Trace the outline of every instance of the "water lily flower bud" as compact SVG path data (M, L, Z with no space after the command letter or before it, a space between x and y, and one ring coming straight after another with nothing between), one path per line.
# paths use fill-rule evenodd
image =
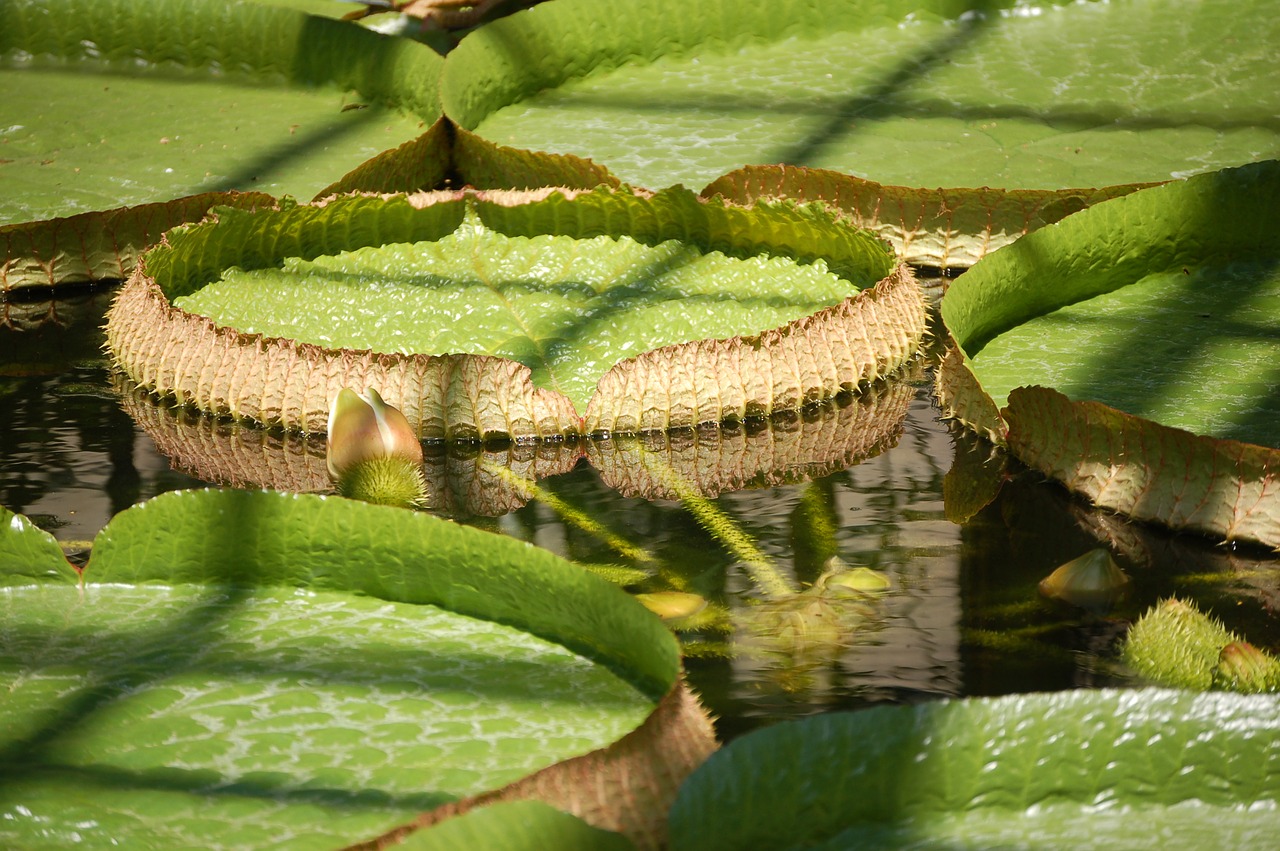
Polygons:
M1280 690L1280 661L1247 642L1238 640L1225 645L1219 654L1219 663L1214 675L1214 685L1218 688L1246 693L1261 693Z
M336 482L339 493L348 497L381 504L408 506L421 504L425 497L425 483L422 470L423 452L417 436L402 412L384 402L376 390L370 388L362 395L344 387L333 401L329 414L326 459L329 472Z
M1058 599L1077 607L1095 611L1104 611L1110 608L1125 595L1131 580L1116 564L1111 555L1106 549L1098 548L1061 565L1038 584L1041 595Z

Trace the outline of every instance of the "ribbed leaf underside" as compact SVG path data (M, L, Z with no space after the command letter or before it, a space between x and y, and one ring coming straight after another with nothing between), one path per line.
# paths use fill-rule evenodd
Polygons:
M249 208L274 206L276 199L263 193L219 192L192 196L169 202L141 205L23 224L0 226L0 293L30 287L49 287L61 284L124 280L131 274L144 247L159 242L161 234L178 225L199 220L214 206L231 206Z
M1007 445L1018 457L1104 507L1165 525L1278 547L1274 397L1277 324L1274 311L1280 279L1275 272L1280 249L1270 225L1280 207L1280 163L1268 161L1147 189L1088 208L986 257L951 286L942 302L942 317L954 341L938 372L938 391L945 411L981 434Z
M177 233L153 252L123 290L108 317L108 343L122 369L141 387L208 411L306 432L323 430L330 400L343 387L375 387L388 402L402 409L423 439L476 440L499 436L531 441L587 432L663 429L792 411L888 375L913 357L925 332L925 302L909 271L868 233L848 227L820 208L769 204L750 209L703 202L680 188L653 196L605 189L585 193L568 191L448 193L386 198L354 196L254 215L223 211L218 221ZM510 236L556 235L581 239L599 234L625 236L654 247L676 238L698 250L742 258L774 255L806 264L819 262L848 282L848 291L868 288L829 307L761 334L725 337L670 345L623 360L606 373L581 415L569 397L539 384L541 372L492 352L399 354L368 348L327 348L297 340L237 330L176 308L169 300L198 290L233 266L249 271L274 267L288 257L312 258L370 245L440 239L460 222L465 202L485 225ZM535 350L548 351L547 342L530 341Z
M556 155L496 145L442 118L421 136L371 158L317 194L316 198L357 191L386 193L426 191L437 188L447 179L472 188L529 190L547 186L588 189L601 185L619 186L621 182L603 167L571 155Z
M1102 189L1029 190L1009 189L940 189L888 186L830 170L785 166L747 166L716 179L703 190L703 197L720 196L743 204L763 198L786 198L796 201L820 201L841 210L856 227L870 229L892 245L904 261L912 265L942 269L967 268L985 255L1033 231L1093 204L1133 192L1139 185L1115 186Z
M938 399L947 416L958 421L972 431L997 444L1003 444L1007 425L1003 420L994 400L983 388L965 360L963 353L952 341L943 354L935 374L935 388Z
M674 500L691 490L708 497L746 488L771 487L811 480L845 469L895 444L916 390L907 382L894 382L883 387L876 387L854 399L806 411L802 416L770 420L766 427L702 430L619 438L587 444L586 456L599 471L603 481L627 497Z
M1096 505L1140 519L1204 533L1229 540L1250 540L1280 549L1280 450L1234 441L1215 439L1164 426L1095 402L1073 402L1059 392L1038 386L1011 391L1004 416L1008 424L1008 447L1020 460L1091 500Z
M767 416L779 411L796 410L843 392L857 391L862 386L894 372L917 353L927 317L920 290L907 267L900 265L894 274L872 288L822 311L759 335L721 340L709 340L661 348L620 363L603 376L586 410L584 429L589 433L661 430L703 423Z

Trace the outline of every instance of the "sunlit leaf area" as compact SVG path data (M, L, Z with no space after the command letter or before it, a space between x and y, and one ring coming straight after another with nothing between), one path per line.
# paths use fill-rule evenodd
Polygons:
M19 849L718 849L1266 849L1280 831L1280 245L1280 19L1264 0L626 0L0 0L0 755L0 847Z

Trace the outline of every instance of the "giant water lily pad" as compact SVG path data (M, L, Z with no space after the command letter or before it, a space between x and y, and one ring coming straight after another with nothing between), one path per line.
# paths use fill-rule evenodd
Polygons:
M441 62L428 48L293 11L240 3L170 0L155 3L7 0L0 4L0 78L7 95L0 104L0 176L7 190L0 200L0 291L127 278L141 250L174 225L199 220L213 205L264 206L280 193L309 197L373 154L414 138L439 114L434 84Z
M244 190L308 197L370 156L419 135L439 114L435 85L441 59L422 44L378 35L357 26L269 6L213 0L159 0L145 3L89 0L6 0L0 4L0 75L6 95L0 105L0 173L7 191L0 200L0 223L22 222L168 200L209 191Z
M1280 701L1275 697L1146 690L1079 691L880 708L784 723L734 741L695 771L682 790L671 815L671 848L710 851L737 849L937 848L958 849L1020 848L1195 849L1207 847L1260 847L1269 844L1280 824Z
M688 426L798 409L889 375L915 355L926 327L923 298L909 271L871 234L848 226L821 207L761 204L749 209L701 200L682 188L652 194L603 188L592 191L452 192L386 197L349 196L259 213L220 211L218 220L172 233L133 276L108 316L108 342L120 366L138 385L208 410L304 431L323 430L330 401L343 386L373 387L403 411L424 439L543 438Z
M942 0L740 3L729 0L665 0L615 8L587 0L559 0L490 24L467 37L446 61L441 83L444 111L458 123L498 143L590 157L626 181L655 188L678 182L697 187L740 165L781 163L826 168L896 186L1056 189L1158 181L1275 156L1280 150L1280 66L1272 59L1280 25L1266 0L1126 0L1029 5L1011 0L977 4Z
M550 186L587 190L602 185L617 187L622 183L604 167L571 155L557 155L498 145L457 126L446 118L441 118L419 137L371 158L324 189L317 197L354 192L396 193L432 190L450 183L480 189L534 189Z
M50 537L6 511L0 561L3 701L0 837L12 847L57 847L69 841L171 847L332 847L383 832L424 810L552 772L604 826L645 834L625 794L604 792L619 803L612 811L566 777L615 790L605 775L618 756L608 745L656 724L655 701L678 708L678 723L645 735L677 735L680 754L656 772L671 781L713 747L705 721L691 719L689 698L677 689L678 653L666 628L625 594L542 550L421 515L341 500L267 492L209 491L169 493L118 515L99 536L81 581ZM546 780L507 797L548 797ZM663 790L640 782L636 792L647 807ZM627 765L646 777L651 770L632 752ZM569 770L548 768L569 757Z
M1275 394L1280 360L1280 245L1269 225L1280 210L1280 162L1272 161L1191 178L1100 204L988 256L957 281L942 300L942 316L956 345L939 371L939 389L949 413L1008 446L1016 456L1107 508L1172 526L1280 546L1280 501L1274 474L1280 463L1280 401Z

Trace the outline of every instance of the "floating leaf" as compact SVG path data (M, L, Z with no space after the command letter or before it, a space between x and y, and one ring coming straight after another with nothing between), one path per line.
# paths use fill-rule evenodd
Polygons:
M64 560L22 528L0 539L0 562L10 588L0 606L8 699L0 705L6 762L0 837L14 847L80 830L86 839L152 846L253 847L271 843L333 846L385 831L423 810L476 793L538 798L547 789L518 783L529 771L571 790L595 823L643 836L656 829L653 804L712 746L708 726L686 714L695 705L676 685L679 658L668 630L623 592L539 549L416 513L348 501L267 492L207 491L166 494L118 515L98 537L82 585L62 576L35 583ZM675 735L680 753L647 751L672 763L648 768L641 755L609 744L657 726L650 736ZM664 776L668 780L643 787L635 804L606 775L620 759L641 776ZM635 817L639 807L649 807L649 823Z
M1026 4L1005 0L977 5L923 0L742 3L732 0L655 0L618 9L589 0L559 0L490 24L468 36L447 58L440 85L446 115L496 143L590 157L635 186L701 185L741 165L782 163L830 169L900 186L1056 189L1157 181L1274 156L1280 151L1280 66L1271 59L1280 30L1266 0L1196 0Z
M1273 391L1277 358L1275 304L1280 295L1280 245L1265 224L1280 208L1280 162L1272 161L1190 178L1101 203L988 256L953 284L942 301L942 317L956 344L938 373L944 407L975 430L1006 443L1020 459L1107 508L1172 526L1280 546L1280 514L1273 494L1280 416Z
M1045 388L1032 387L1013 390L1005 417L1010 424L1009 445L1017 457L1103 508L1175 528L1197 530L1222 538L1258 541L1273 548L1280 547L1280 486L1273 474L1280 466L1280 451L1233 440L1219 440L1154 423L1096 402L1069 400L1065 395Z
M53 536L34 526L29 519L0 506L0 587L27 585L36 582L61 583L73 582L79 577L65 559L61 548Z
M254 3L225 3L218 0L159 0L143 3L115 0L6 0L0 7L0 73L6 93L0 109L4 156L0 162L6 193L0 201L0 222L10 223L158 202L211 191L248 190L308 197L340 174L376 153L415 137L440 114L435 86L442 60L424 45L380 35L357 26Z
M179 231L152 252L121 294L108 319L108 342L124 372L143 387L208 410L307 432L323 427L330 399L344 386L373 387L404 413L423 439L553 438L586 433L664 429L800 409L890 374L914 356L925 330L924 299L911 276L869 233L846 227L821 208L765 204L749 210L699 200L680 188L652 195L604 189L584 193L571 191L440 193L382 198L352 196L251 214L222 210L217 221Z
M513 801L493 804L445 821L430 829L410 833L394 847L403 851L472 851L479 848L488 851L536 851L552 847L560 851L631 851L636 847L621 835L594 828L576 818L537 801Z
M672 851L873 847L1195 849L1207 847L1264 847L1274 835L1280 783L1280 698L1149 690L1075 691L878 708L852 713L835 713L774 726L735 740L700 767L686 783L670 815Z
M26 288L58 286L64 284L124 280L131 274L142 249L157 242L163 232L178 225L199 220L214 206L231 206L248 208L273 206L277 200L263 193L217 192L197 195L166 202L139 205L36 222L0 226L0 292L10 292Z
M386 193L423 191L441 188L447 180L473 188L529 190L547 186L581 189L591 189L599 185L620 186L620 181L603 167L570 155L555 155L496 145L442 118L420 137L368 160L319 193L316 198L358 191Z

